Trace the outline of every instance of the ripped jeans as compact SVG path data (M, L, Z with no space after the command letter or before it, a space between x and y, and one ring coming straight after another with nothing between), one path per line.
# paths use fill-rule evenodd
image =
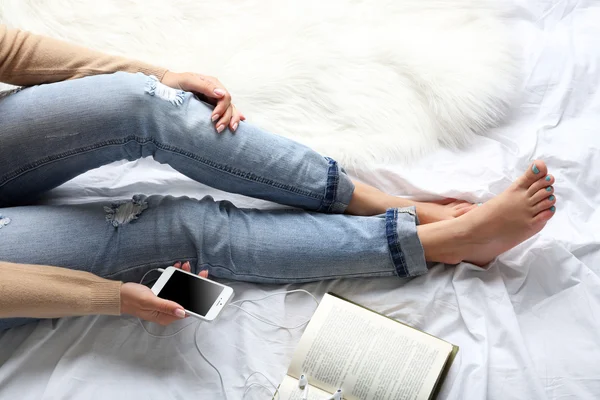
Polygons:
M388 210L386 214L370 217L342 215L352 196L354 185L334 160L323 157L305 146L242 122L236 133L217 134L210 118L212 107L198 100L193 94L168 88L144 74L117 73L27 88L0 99L0 261L58 266L88 271L109 279L137 282L148 269L168 266L179 260L189 260L194 270L207 269L211 277L270 283L289 283L352 277L416 276L427 272L423 250L416 231L417 220L414 208ZM284 204L295 208L269 211L237 208L228 201L215 202L210 196L200 199L139 195L128 201L55 206L32 204L39 195L89 170L117 160L134 160L148 155L193 179L222 190ZM22 319L0 320L0 329L20 324Z

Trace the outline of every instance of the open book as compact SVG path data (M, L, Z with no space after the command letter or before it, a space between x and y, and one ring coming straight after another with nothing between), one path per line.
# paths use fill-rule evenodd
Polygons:
M278 388L281 400L300 400L302 392L298 387L298 378L304 373L308 378L309 387L308 400L323 400L330 396L340 387L343 391L343 398L349 400L395 400L406 399L425 400L434 398L457 352L458 347L428 334L333 295L326 293L306 329L294 354L286 376Z

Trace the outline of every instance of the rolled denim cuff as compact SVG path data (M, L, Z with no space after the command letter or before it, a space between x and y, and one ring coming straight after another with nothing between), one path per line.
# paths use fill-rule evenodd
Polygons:
M329 157L325 157L328 163L328 169L325 195L320 207L317 211L325 213L335 213L340 214L345 211L351 199L354 189L354 185L350 179L343 170L339 167L337 162Z
M418 236L416 227L419 223L415 207L388 209L386 213L386 233L390 254L397 273L399 277L412 277L424 274L428 272L427 266L422 245Z

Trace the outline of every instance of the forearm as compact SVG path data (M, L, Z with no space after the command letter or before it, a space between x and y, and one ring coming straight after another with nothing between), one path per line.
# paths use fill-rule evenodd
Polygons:
M19 317L50 318L96 314L120 315L120 298L121 282L103 279L87 272L71 270L57 267L8 263L0 261L0 318Z
M119 71L132 72L142 72L149 75L155 75L160 81L167 70L152 65L118 56L109 55L62 41L14 29L9 29L4 25L0 25L0 81L15 85L26 86L60 81L92 75L111 73Z

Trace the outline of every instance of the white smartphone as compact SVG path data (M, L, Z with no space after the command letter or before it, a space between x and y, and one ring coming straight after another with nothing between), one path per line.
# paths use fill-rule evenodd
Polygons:
M188 315L209 321L214 320L225 307L228 302L233 296L233 288L220 284L174 267L167 267L151 289L157 296L177 303L183 307Z

